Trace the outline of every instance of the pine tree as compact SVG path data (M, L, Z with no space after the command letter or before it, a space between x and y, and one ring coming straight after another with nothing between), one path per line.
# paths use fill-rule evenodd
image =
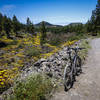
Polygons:
M46 35L47 37L46 31L45 22L43 21L41 25L41 29L40 27L41 33L41 45L45 43L46 41Z
M30 28L30 32L33 36L34 32L34 27L33 23L31 23Z
M27 24L26 22L27 28L26 26L26 31L31 34L34 34L34 26L30 19L29 18L28 16L27 20Z
M95 14L96 14L96 17L100 16L100 0L97 1L97 2Z
M89 25L90 23L91 25L91 30L92 32L96 32L96 31L100 30L100 0L97 1L96 9L92 11L92 15L90 21Z
M12 20L13 24L13 30L16 35L17 37L18 35L18 31L20 31L20 22L18 21L16 16L14 15Z
M86 24L86 30L87 32L91 32L91 29L92 25L89 19L88 22Z
M2 20L3 20L3 16L0 12L0 35L3 29Z
M8 16L4 16L3 21L3 27L7 35L7 38L10 38L10 34L12 27L11 19L9 18L6 17Z
M96 17L95 26L96 24L96 30L100 30L99 27L100 29L100 0L98 0L96 7L95 15Z
M31 22L28 16L27 20L27 24L26 22L27 28L26 26L26 31L30 33L30 28Z
M27 19L27 25L30 25L31 23L29 16Z
M2 23L0 21L0 35L2 31Z

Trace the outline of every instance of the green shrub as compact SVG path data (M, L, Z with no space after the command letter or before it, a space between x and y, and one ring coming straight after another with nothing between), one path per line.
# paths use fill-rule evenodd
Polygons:
M16 40L12 40L14 41L9 44L12 45L17 45L18 43L18 41Z
M40 54L40 50L38 48L34 47L30 47L26 50L26 54L30 57L35 56L39 56Z
M69 37L68 40L69 41L77 40L81 39L77 36L71 36L73 37Z
M84 49L80 52L79 53L80 56L84 61L87 56L88 51L91 47L89 43L89 40L81 40L81 44L80 42L79 47L86 48Z
M25 47L24 43L22 42L23 43L19 44L17 48L19 49L20 48L21 49Z
M56 36L54 38L53 36L49 42L51 45L58 46L61 44L61 40L60 37Z
M73 36L71 36L67 39L70 41L83 39L87 37L86 34L82 33L77 33Z
M34 75L36 76L32 76L28 78L26 82L17 82L17 84L14 88L14 90L13 94L8 97L10 98L5 100L47 100L47 96L48 98L52 90L53 86L51 83L50 79L47 78L40 75Z

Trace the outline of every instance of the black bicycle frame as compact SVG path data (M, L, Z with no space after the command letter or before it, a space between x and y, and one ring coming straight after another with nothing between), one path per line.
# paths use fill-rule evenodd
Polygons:
M71 74L73 74L73 71L75 75L76 73L76 62L78 55L77 56L78 51L76 50L75 49L75 54L73 58L71 56L71 52L69 52L69 56L71 67L70 65L71 69Z

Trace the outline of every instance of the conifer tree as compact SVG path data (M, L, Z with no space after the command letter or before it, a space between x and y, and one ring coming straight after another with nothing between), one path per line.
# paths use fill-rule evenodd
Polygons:
M13 24L13 30L16 35L17 37L18 35L18 31L20 31L20 23L15 15L14 15L12 20Z
M27 29L25 30L31 34L34 34L34 26L30 19L29 20L29 16L27 19L27 24L26 22L27 28L26 26Z
M3 27L2 23L3 17L1 13L0 14L0 35L3 29Z
M97 1L96 9L92 11L92 15L90 21L90 23L89 23L91 26L91 30L92 32L96 32L96 31L100 30L100 0Z
M95 13L96 21L95 19L96 30L100 30L100 0L98 0L96 7Z
M46 35L47 37L46 31L45 22L43 21L41 25L41 29L40 27L41 33L41 45L45 43L46 41Z
M30 33L30 28L31 22L28 16L27 20L27 24L26 22L27 28L26 26L26 31Z
M30 25L31 23L29 16L27 19L27 25Z
M0 35L2 31L2 24L0 20Z
M31 23L30 28L30 32L33 36L34 32L34 27L33 23Z
M10 38L10 34L12 27L11 19L9 18L6 17L8 16L4 16L3 23L3 27L7 35L7 38Z

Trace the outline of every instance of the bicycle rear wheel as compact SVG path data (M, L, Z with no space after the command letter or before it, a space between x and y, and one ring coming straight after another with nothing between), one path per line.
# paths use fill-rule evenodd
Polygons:
M80 57L78 56L76 60L76 64L77 74L80 74L82 71L82 61Z

